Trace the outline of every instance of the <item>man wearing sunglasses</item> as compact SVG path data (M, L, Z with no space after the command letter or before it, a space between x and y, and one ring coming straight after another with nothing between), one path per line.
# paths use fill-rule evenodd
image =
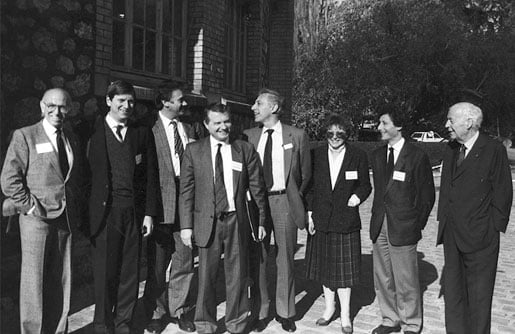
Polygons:
M267 220L267 228L273 228L277 253L276 261L277 267L276 304L277 319L285 331L293 332L297 329L292 317L296 316L295 306L294 265L294 255L297 238L297 229L304 229L307 224L307 217L304 204L304 195L311 177L311 161L308 138L304 131L280 122L279 117L282 110L284 99L278 92L268 89L262 89L252 108L256 121L263 126L245 130L248 141L256 147L262 162L270 210L270 216ZM270 301L268 295L266 279L266 270L267 260L270 244L270 234L267 230L267 236L260 245L262 253L259 271L260 305L259 316L253 327L253 331L263 331L266 327Z
M78 139L70 128L64 125L64 121L70 110L72 97L63 89L51 89L46 91L40 103L43 119L36 124L16 130L7 152L1 176L1 184L3 192L15 213L20 213L19 222L22 258L20 284L20 333L66 333L67 327L71 289L71 260L72 236L82 224L84 197L82 171L84 160L80 152Z
M427 155L423 150L408 142L402 137L403 121L402 112L390 105L384 105L380 113L378 130L381 134L381 139L387 142L372 153L371 163L373 171L374 187L374 198L370 228L370 237L373 242L373 264L375 289L381 311L382 323L371 334L385 334L402 331L407 334L420 333L422 326L422 305L419 282L417 252L417 244L421 237L421 231L425 226L435 200L435 192L431 166Z

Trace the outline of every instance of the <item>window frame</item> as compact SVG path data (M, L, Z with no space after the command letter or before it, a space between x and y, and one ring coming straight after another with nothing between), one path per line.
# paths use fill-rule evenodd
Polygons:
M142 24L134 22L134 7L135 1L144 1L144 10L143 17L146 21L146 4L148 0L123 0L125 11L125 18L119 18L115 12L114 1L111 15L113 24L112 29L111 38L115 40L115 22L121 22L123 26L124 52L123 59L123 65L114 62L114 50L112 51L111 68L118 72L128 72L142 74L149 76L179 79L183 80L186 78L187 50L187 18L188 0L154 0L156 5L155 8L156 15L155 28L150 28L144 23ZM176 25L172 22L170 25L170 31L164 31L164 22L168 13L164 13L165 5L165 1L169 2L170 13L174 13L177 2L182 2L181 23L180 27L181 31L177 34ZM147 31L153 31L155 34L156 47L154 53L154 71L146 70L146 63L145 44ZM135 68L133 55L134 53L134 27L143 28L142 63L142 68ZM163 54L164 38L168 36L168 43L170 52L168 54L168 69L167 73L163 73ZM174 64L176 53L176 42L178 39L181 44L181 52L180 67L181 73L177 74Z
M224 46L223 59L224 63L223 84L223 89L232 92L239 94L245 94L246 90L246 82L247 54L248 32L246 21L246 17L248 9L246 5L239 0L225 0L224 27ZM230 71L226 70L230 67Z

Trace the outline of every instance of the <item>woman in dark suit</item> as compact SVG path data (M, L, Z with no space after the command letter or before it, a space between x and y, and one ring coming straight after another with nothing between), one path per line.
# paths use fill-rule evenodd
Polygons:
M313 173L312 184L308 197L309 223L308 230L310 234L308 241L306 256L308 278L320 282L323 286L326 307L322 317L315 322L319 326L327 326L330 322L336 309L335 304L335 295L338 294L341 308L341 324L343 333L353 333L352 324L350 318L350 305L351 287L358 283L360 278L361 254L361 246L360 235L361 223L358 207L369 195L371 190L366 152L347 144L347 140L351 129L350 123L340 115L332 114L327 119L325 128L326 130L327 144L315 149L313 159Z

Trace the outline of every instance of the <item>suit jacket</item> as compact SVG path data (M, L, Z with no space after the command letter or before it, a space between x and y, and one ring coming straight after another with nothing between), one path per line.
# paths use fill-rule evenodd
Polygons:
M7 152L1 176L1 184L3 192L10 200L18 212L25 214L34 207L32 214L41 219L54 219L60 216L66 208L69 221L81 226L83 221L84 186L83 169L84 160L81 153L78 139L68 126L63 127L63 132L70 145L73 157L68 174L63 176L60 168L58 153L54 150L41 121L33 125L19 129L15 131Z
M133 183L136 215L139 219L142 215L157 216L157 201L159 188L155 146L153 135L150 128L129 123L125 139L129 144L133 160L127 163L135 163ZM90 235L94 236L101 231L106 213L106 208L110 200L112 186L110 177L111 169L109 163L105 133L106 129L105 117L100 117L96 120L88 146L88 157L91 180L89 202L89 213Z
M333 190L331 183L328 153L328 145L324 145L315 149L313 153L313 175L310 190L308 194L308 210L312 211L312 218L314 222L316 230L327 232L349 233L361 229L361 223L358 206L354 207L347 206L347 203L352 194L356 194L363 203L368 197L371 191L371 187L369 175L369 167L366 152L347 144L345 155Z
M511 173L505 147L500 143L481 133L477 140L458 169L455 165L459 145L451 142L445 151L442 170L438 213L439 227L438 231L437 244L442 243L444 230L448 226L452 227L457 245L462 252L472 252L487 247L497 231L505 232L509 219L513 196Z
M207 247L212 233L215 219L214 179L210 141L210 136L187 145L181 166L180 187L179 208L181 229L193 229L195 243L200 247ZM232 161L240 164L241 168L233 168L233 176L234 198L240 236L240 244L245 244L251 235L250 221L246 210L246 193L249 189L259 209L259 225L264 227L265 219L265 187L258 155L252 145L240 140L231 141ZM242 247L243 251L248 248Z
M425 226L435 201L435 190L431 166L426 153L422 150L409 142L404 143L394 167L394 175L397 170L400 177L404 176L404 180L395 180L395 176L385 184L387 159L387 145L381 146L372 153L372 164L374 184L375 189L370 228L370 239L375 242L379 234L386 214L388 229L388 235L390 243L395 246L402 246L414 244L421 239L421 231Z
M176 182L175 173L170 148L163 123L158 115L152 130L155 140L159 173L158 173L160 189L158 193L157 217L158 221L168 224L174 224L177 212L178 186ZM189 142L194 141L195 135L191 126L185 123L182 123L185 132Z
M290 207L288 218L291 222L297 225L299 229L304 229L307 223L307 218L304 201L304 196L307 192L311 176L311 158L308 138L304 131L282 123L284 155L284 161L286 192ZM262 127L257 127L243 131L248 140L256 149L260 140L262 132Z

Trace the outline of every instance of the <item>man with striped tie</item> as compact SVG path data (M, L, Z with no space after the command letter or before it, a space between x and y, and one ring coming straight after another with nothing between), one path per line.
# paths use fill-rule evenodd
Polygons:
M148 242L147 256L148 266L147 282L145 288L145 295L152 312L152 318L146 329L148 333L161 333L167 324L169 315L171 321L177 324L182 331L192 332L196 330L191 320L186 319L185 315L190 308L187 304L187 299L193 276L193 261L192 250L184 245L180 238L180 229L177 203L178 205L180 166L186 145L194 139L194 132L190 125L179 121L178 117L187 104L180 85L174 82L170 82L158 88L156 99L156 106L159 111L154 125L152 129L155 139L159 172L160 198L154 231ZM169 283L166 282L166 272L171 261Z

